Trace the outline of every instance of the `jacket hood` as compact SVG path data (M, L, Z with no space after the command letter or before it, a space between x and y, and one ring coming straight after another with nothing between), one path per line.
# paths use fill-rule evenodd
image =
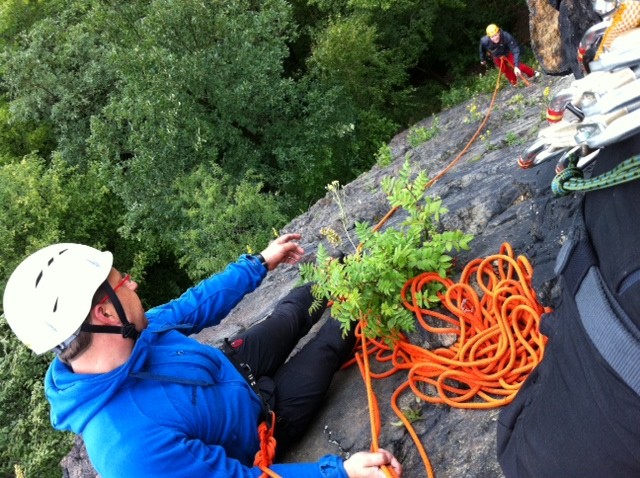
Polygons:
M130 359L124 364L110 372L101 374L75 374L69 367L56 357L50 366L45 377L45 394L51 406L51 421L54 428L81 434L91 418L109 402L130 374L140 371L143 367L149 349L148 345L153 335L148 329L142 332L133 349Z

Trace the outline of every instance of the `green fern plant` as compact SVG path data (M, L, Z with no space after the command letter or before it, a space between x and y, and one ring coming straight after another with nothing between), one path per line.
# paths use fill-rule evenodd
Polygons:
M387 177L381 182L391 206L401 208L407 215L398 229L389 227L382 231L377 231L367 223L356 223L355 230L360 244L352 253L339 261L332 258L321 243L318 248L316 262L300 265L302 280L314 282L312 291L316 300L313 307L318 307L322 299L333 300L332 316L340 322L345 333L360 319L364 319L366 324L365 333L368 337L381 337L391 345L400 333L414 331L414 316L402 304L400 294L402 287L408 279L426 271L434 271L445 277L452 265L451 252L468 248L472 236L459 231L440 231L440 217L447 212L440 198L426 196L425 192L429 179L422 171L411 181L411 165L407 159L398 177ZM422 307L432 307L439 302L435 285L422 293L420 299Z

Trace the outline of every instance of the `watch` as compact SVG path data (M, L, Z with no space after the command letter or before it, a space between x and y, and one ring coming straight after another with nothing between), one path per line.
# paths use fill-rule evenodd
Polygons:
M259 253L252 256L257 259L260 263L261 264L268 270L268 267L265 259L261 253Z

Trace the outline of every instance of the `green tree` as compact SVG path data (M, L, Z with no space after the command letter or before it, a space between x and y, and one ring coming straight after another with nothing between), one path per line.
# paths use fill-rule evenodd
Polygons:
M71 434L54 431L51 426L49 418L49 408L44 396L42 377L51 358L49 355L36 356L13 337L4 318L0 318L0 379L3 385L0 389L0 401L3 405L0 409L0 478L14 478L14 465L20 465L27 477L51 477L60 476L59 460L71 448L72 440Z
M89 134L90 118L102 109L113 86L114 77L104 58L109 47L101 43L92 25L87 19L88 6L81 2L70 2L67 6L36 22L27 30L19 34L15 42L8 45L0 56L5 90L10 103L12 121L49 125L53 130L57 143L56 147L65 160L73 164L85 163L87 138Z
M0 218L0 286L3 290L10 273L26 255L47 244L60 241L81 242L101 246L110 242L109 231L116 235L116 226L112 221L110 212L117 208L98 170L91 170L86 174L81 174L56 157L50 164L35 155L29 155L18 161L6 159L0 170L0 201L3 205ZM37 357L15 340L3 319L0 322L0 379L3 385L0 394L0 477L12 477L14 463L22 466L28 476L55 476L60 473L57 463L70 447L70 436L53 432L48 417L49 410L44 397L42 380L50 356Z
M229 250L235 258L239 247L245 247L245 252L255 252L261 250L273 238L272 227L284 223L284 218L279 211L276 197L261 192L261 183L249 175L246 180L236 184L215 165L201 165L190 174L181 178L176 187L179 198L179 207L183 215L183 227L176 237L175 246L181 264L194 279L201 279L211 274L211 271L220 270L230 261ZM223 230L227 235L220 235Z

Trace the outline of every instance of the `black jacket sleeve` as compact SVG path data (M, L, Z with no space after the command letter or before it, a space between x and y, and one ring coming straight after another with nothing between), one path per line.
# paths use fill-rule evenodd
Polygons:
M518 67L520 58L520 49L518 44L514 37L506 31L502 31L503 40L507 47L509 51L513 54L514 58L514 67Z
M479 52L480 60L481 62L486 61L486 53L487 49L486 46L486 42L488 38L489 37L485 36L481 38L479 45Z

